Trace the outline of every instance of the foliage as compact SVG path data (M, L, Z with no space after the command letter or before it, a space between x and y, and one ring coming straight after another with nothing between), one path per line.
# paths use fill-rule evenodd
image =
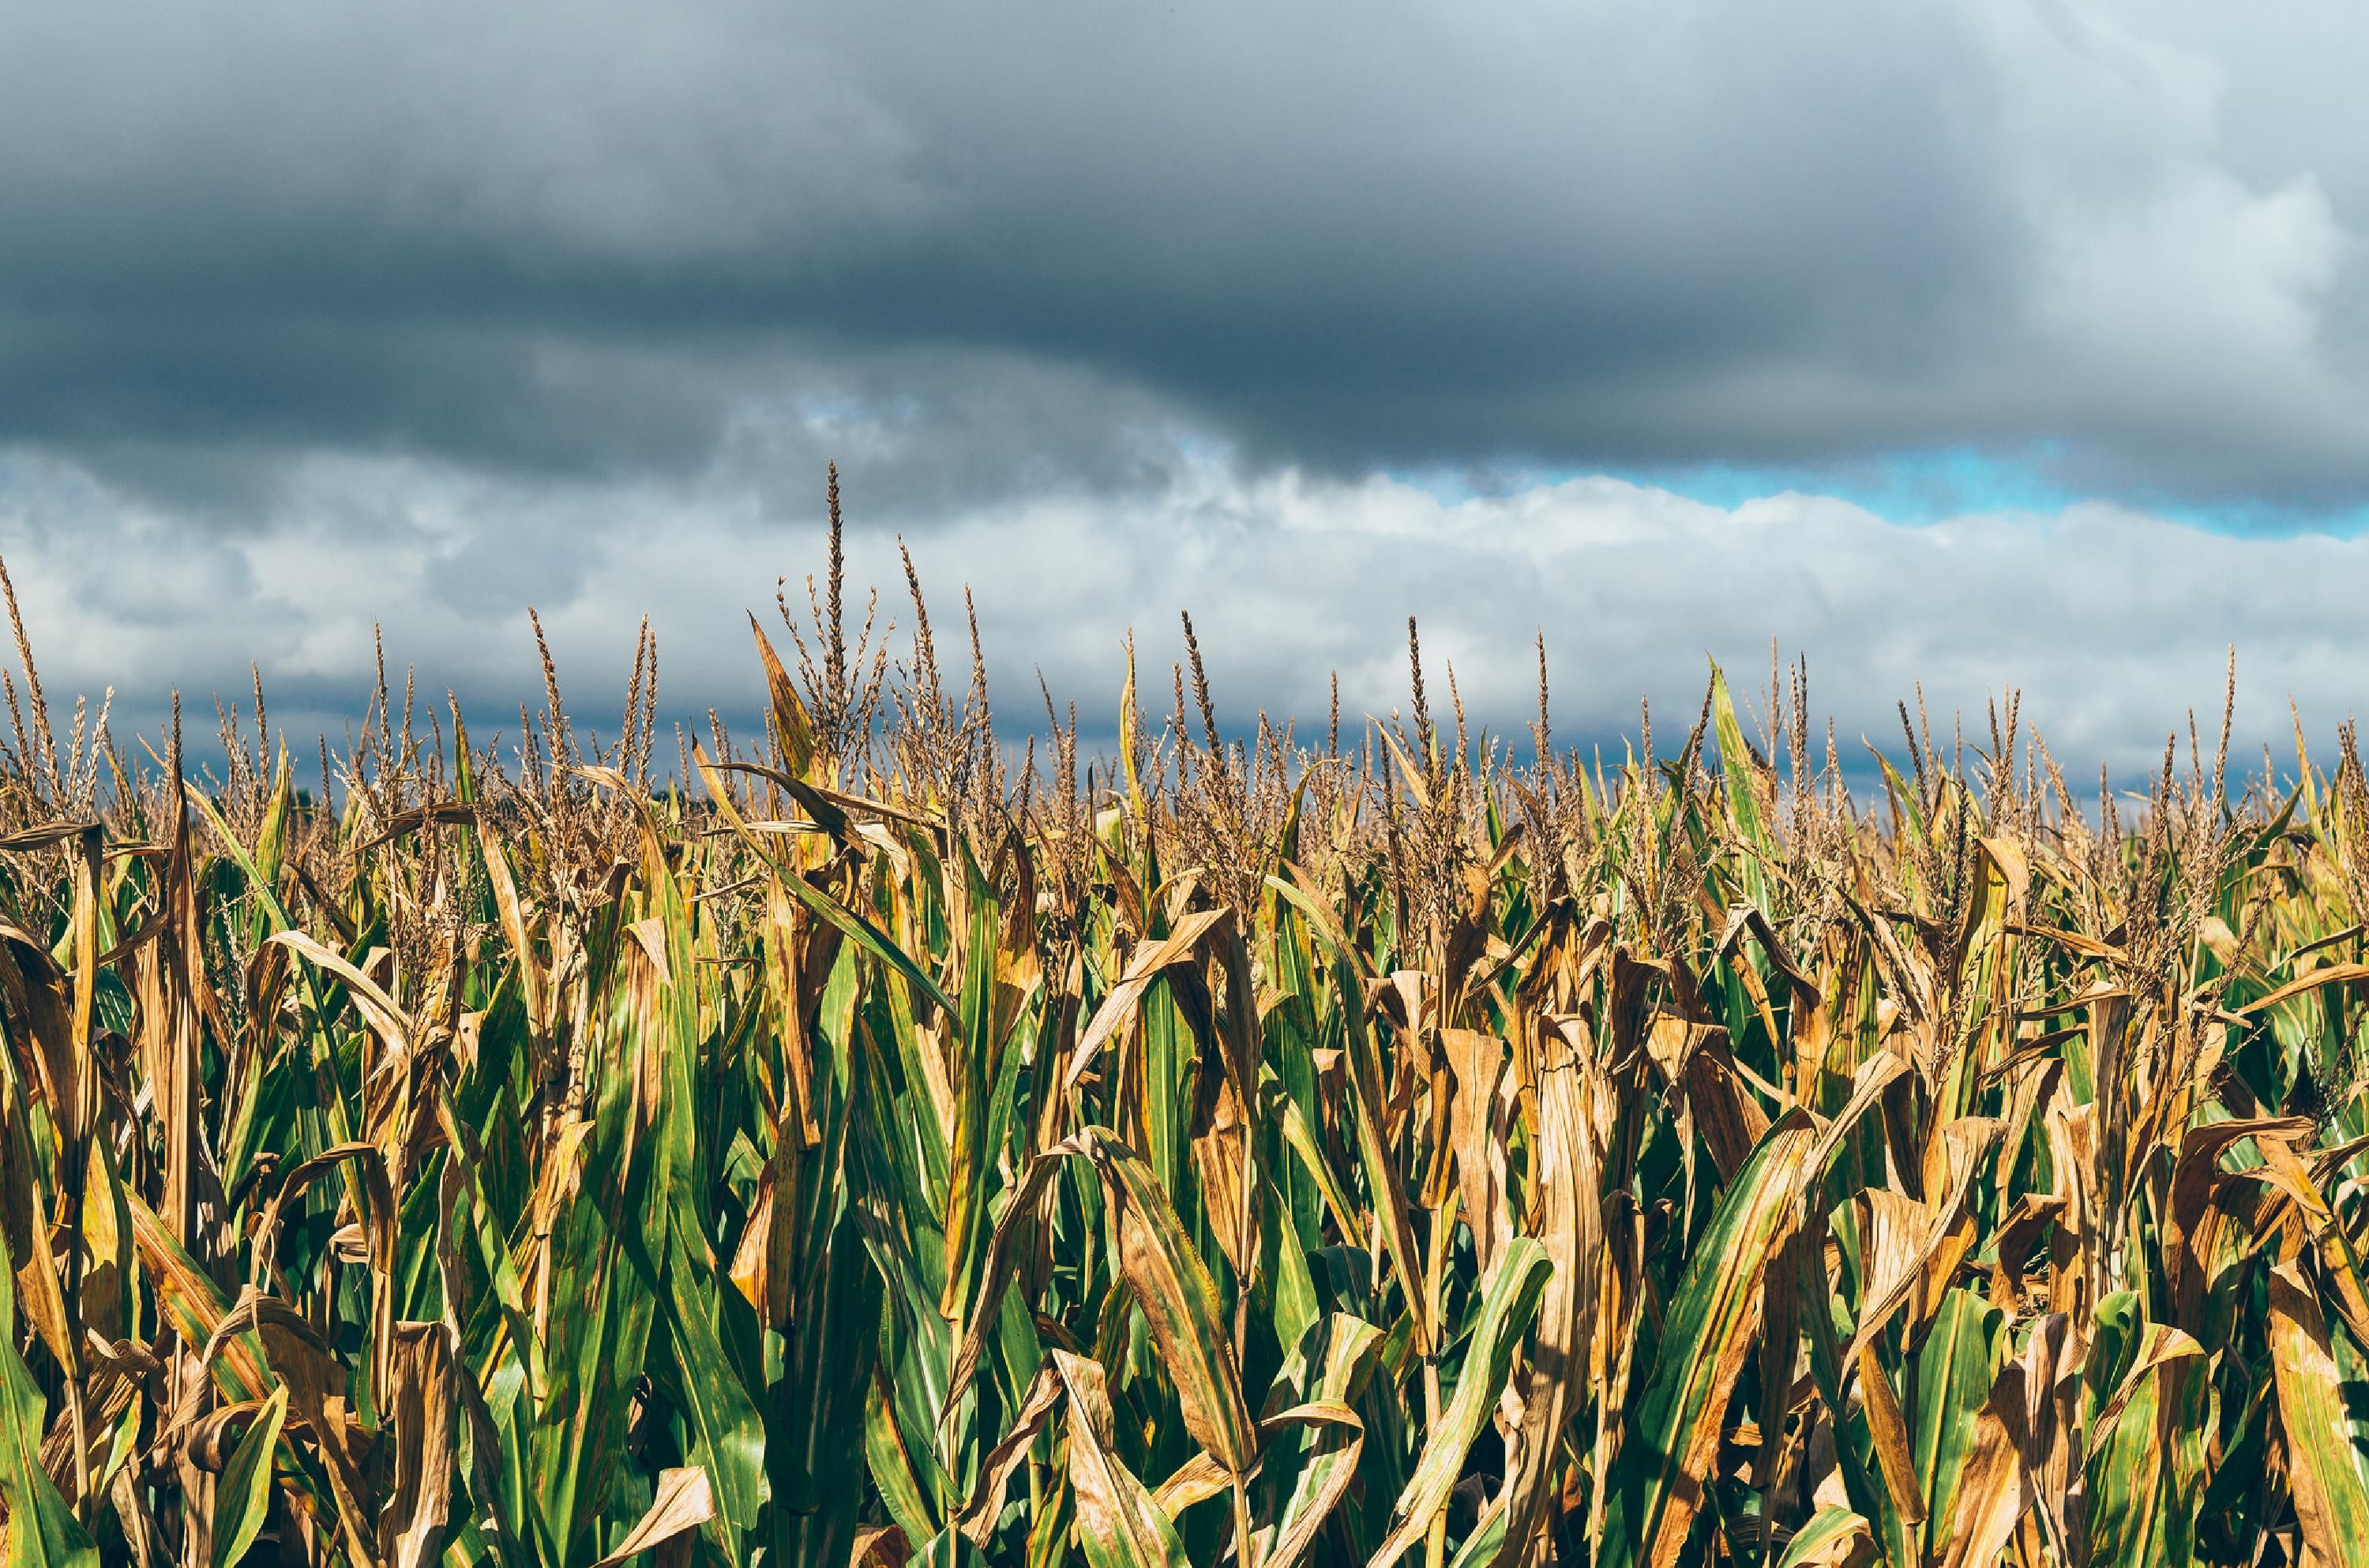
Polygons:
M1615 771L1551 750L1543 681L1533 758L1433 722L1413 640L1413 714L1310 748L1270 727L1227 741L1194 649L1164 725L1140 712L1130 651L1113 761L1083 765L1073 715L1018 758L998 738L977 668L962 702L944 690L917 582L910 664L845 644L836 566L788 671L759 633L771 714L754 745L714 723L656 773L656 644L645 637L619 740L577 739L556 683L506 752L381 692L334 793L300 794L262 713L225 715L226 774L186 783L177 734L156 767L129 765L98 721L57 742L32 672L4 770L0 1090L0 1486L9 1563L226 1564L255 1554L378 1565L1070 1563L2092 1564L2358 1562L2369 1522L2362 1077L2369 793L2350 735L2288 795L2228 787L2226 758L2171 753L2138 814L2077 804L2009 702L1971 769L1914 727L1871 810L1853 805L1831 744L1814 761L1802 677L1771 678L1758 747L1719 673L1675 761L1641 747Z

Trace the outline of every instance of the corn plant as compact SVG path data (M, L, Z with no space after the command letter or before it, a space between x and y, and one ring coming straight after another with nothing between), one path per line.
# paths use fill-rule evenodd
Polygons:
M1644 726L1618 766L1553 747L1543 652L1532 744L1516 748L1432 714L1412 625L1408 709L1306 742L1265 719L1228 736L1187 622L1169 715L1148 712L1127 649L1109 758L1083 757L1074 709L1016 749L990 712L974 620L967 690L946 687L912 563L909 649L846 633L835 482L827 583L751 648L768 696L761 733L681 727L663 765L655 642L645 628L615 738L579 738L546 649L544 705L493 742L382 677L356 744L307 773L254 699L223 713L218 760L115 743L104 711L53 726L21 626L0 757L0 1524L12 1566L341 1562L361 1568L619 1568L619 1564L1635 1565L2332 1564L2369 1561L2363 930L2369 929L2369 784L2348 727L2334 761L2238 781L2191 735L2138 799L2077 797L2008 696L1971 761L1917 720L1859 776L1814 738L1802 670L1741 703L1719 670L1673 758Z

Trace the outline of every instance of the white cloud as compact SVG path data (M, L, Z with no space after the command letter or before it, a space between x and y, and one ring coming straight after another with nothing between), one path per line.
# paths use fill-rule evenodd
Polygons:
M2239 647L2241 744L2286 743L2285 697L2295 694L2318 740L2356 704L2369 539L2226 537L2103 504L1902 527L1835 498L1785 493L1725 509L1603 477L1453 503L1386 478L1345 485L1288 472L1247 477L1223 455L1180 456L1166 489L1121 505L1082 497L1013 502L958 517L915 545L943 650L960 649L961 588L974 589L999 709L1025 727L1039 711L1033 671L1106 730L1126 631L1135 628L1150 692L1180 647L1176 611L1194 612L1223 718L1247 723L1258 708L1320 721L1335 669L1348 712L1384 714L1405 700L1403 617L1420 616L1436 693L1452 660L1475 720L1514 734L1530 716L1532 635L1548 637L1558 734L1573 741L1630 730L1641 693L1679 727L1691 717L1708 653L1757 688L1772 639L1808 657L1818 706L1836 715L1845 744L1894 741L1893 707L1920 679L1937 717L1963 706L1979 732L1984 702L2011 682L2069 770L2144 768L2192 704L2212 719L2227 645ZM536 602L589 724L614 701L640 615L660 633L668 714L750 713L758 693L743 612L771 621L774 578L819 566L818 504L792 525L732 483L577 488L509 486L418 463L320 461L287 489L276 512L234 544L170 526L63 468L20 463L0 530L53 692L116 684L123 708L153 720L167 684L238 695L258 658L282 723L341 729L360 713L372 681L373 622L430 694L457 686L482 733L537 686L524 604ZM881 584L885 612L910 628L893 541L866 528L861 492L849 495L854 579Z

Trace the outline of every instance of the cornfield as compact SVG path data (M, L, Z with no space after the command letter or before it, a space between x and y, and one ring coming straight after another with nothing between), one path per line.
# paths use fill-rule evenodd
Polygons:
M753 649L771 696L763 734L660 727L656 645L646 628L615 735L578 729L546 651L544 706L480 748L458 710L381 681L358 739L317 766L274 741L260 688L199 770L178 737L120 748L100 712L53 725L20 624L0 774L0 1114L7 1269L0 1272L0 1493L10 1566L347 1562L356 1568L932 1564L1819 1565L2351 1564L2369 1561L2369 1116L2359 1046L2369 991L2369 784L2352 741L2242 782L2191 723L2143 799L2075 791L2007 697L1972 748L1910 716L1861 802L1795 666L1740 702L1719 671L1673 754L1646 724L1617 765L1554 747L1542 644L1535 733L1508 743L1431 708L1413 626L1404 711L1299 730L1220 723L1196 645L1147 698L1127 649L1112 755L1083 756L1074 708L1016 745L989 708L973 620L967 686L947 684L910 559L910 637L848 632L834 493L830 572Z

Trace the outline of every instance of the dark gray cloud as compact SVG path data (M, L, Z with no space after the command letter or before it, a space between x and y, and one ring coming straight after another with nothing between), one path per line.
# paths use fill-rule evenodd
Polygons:
M943 433L944 484L1127 486L1126 435L1082 432L1047 381L1125 390L1106 426L1155 402L1262 465L1814 462L1912 446L2047 447L2077 483L2180 494L2346 499L2369 489L2358 263L2349 235L2369 189L2340 138L2298 136L2295 106L2260 91L2283 57L2207 35L2163 44L2131 30L2188 21L2152 8L1689 4L1096 6L1037 0L1008 6L301 6L17 7L0 83L0 438L69 450L158 492L253 504L231 481L292 450L403 451L493 469L578 476L692 472L750 406L894 402ZM1000 465L984 449L1016 424L1037 456ZM2327 79L2318 126L2341 125L2342 84Z

